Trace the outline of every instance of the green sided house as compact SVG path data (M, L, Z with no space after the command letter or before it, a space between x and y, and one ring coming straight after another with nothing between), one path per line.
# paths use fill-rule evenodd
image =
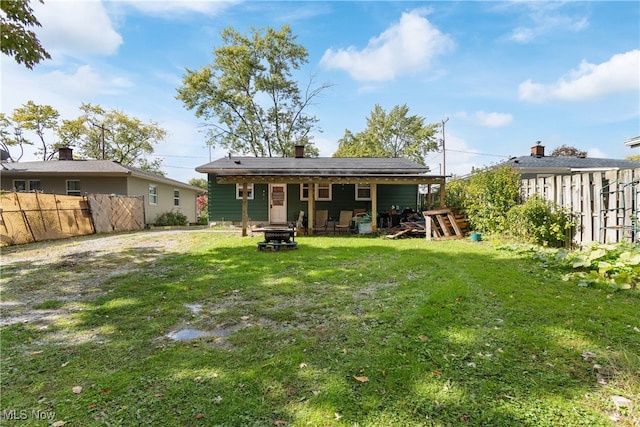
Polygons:
M27 162L0 162L0 188L5 191L36 191L47 193L66 195L107 194L126 196L142 196L144 201L145 224L153 224L157 216L168 211L179 212L185 215L191 224L197 221L196 198L204 191L200 188L109 160L84 160L74 159L70 149L60 149L59 160Z
M429 187L436 185L443 189L445 181L444 176L428 175L429 168L407 159L399 158L305 158L302 146L297 146L295 157L276 158L268 157L226 157L198 167L196 171L208 174L209 222L220 221L242 224L244 236L247 232L247 227L254 224L283 225L296 222L301 211L305 212L308 222L307 230L313 233L316 210L327 210L330 220L337 221L341 211L362 209L370 212L372 218L378 218L379 213L388 212L392 206L401 209L407 208L418 209L419 187L423 185ZM444 191L440 191L440 202L443 206ZM377 229L377 221L372 221L372 230Z

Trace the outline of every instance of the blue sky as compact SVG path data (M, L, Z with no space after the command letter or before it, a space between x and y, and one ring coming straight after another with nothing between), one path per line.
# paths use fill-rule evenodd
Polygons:
M173 1L63 1L45 0L46 4L31 3L42 26L36 33L53 58L29 70L3 55L1 66L1 112L8 113L30 100L56 108L64 119L78 117L80 103L91 103L123 111L144 121L157 121L169 134L154 150L163 160L163 168L169 177L183 181L205 177L194 170L198 166L228 154L220 149L208 150L200 121L175 98L186 68L196 69L213 62L212 50L221 44L220 31L228 26L246 34L252 26L280 28L288 23L299 42L309 50L309 61L297 75L302 87L313 74L317 82L333 84L309 111L318 118L322 133L315 133L314 141L322 156L331 156L345 130L361 131L376 103L387 110L406 103L411 114L422 116L428 123L445 122L446 173L463 175L475 167L494 164L511 156L528 155L534 142L541 141L548 151L564 144L587 151L590 157L622 158L639 153L625 146L623 142L640 134L640 2L452 1L420 2L317 1L251 2ZM443 173L443 153L431 153L427 162L434 173ZM38 159L29 153L22 161Z

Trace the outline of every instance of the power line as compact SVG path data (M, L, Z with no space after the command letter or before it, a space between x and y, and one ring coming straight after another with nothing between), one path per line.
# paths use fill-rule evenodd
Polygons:
M475 152L458 150L450 149L446 149L446 151L457 152L461 153L478 155L485 156L489 156L506 158L510 158L513 156L507 155L503 155L491 154Z

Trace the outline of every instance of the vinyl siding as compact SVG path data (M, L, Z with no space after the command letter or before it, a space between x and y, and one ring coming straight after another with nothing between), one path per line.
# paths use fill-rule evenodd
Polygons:
M235 195L236 188L235 184L219 184L215 182L215 176L209 176L209 221L229 221L240 222L242 218L242 200L236 200ZM328 209L330 219L338 220L340 210L351 210L361 208L371 210L371 201L355 201L355 184L332 184L332 201L316 201L315 210ZM378 196L378 211L388 211L392 205L399 206L403 209L407 207L416 209L418 186L410 184L395 185L379 184L377 188ZM254 189L254 200L248 200L248 211L249 221L268 221L269 216L268 195L268 184L255 184ZM299 211L308 211L308 200L300 201L300 184L287 184L287 220L293 222L298 218Z

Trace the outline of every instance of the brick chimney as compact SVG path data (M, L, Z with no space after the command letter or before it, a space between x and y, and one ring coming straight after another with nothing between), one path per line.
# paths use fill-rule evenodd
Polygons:
M537 141L536 145L534 145L531 149L531 156L540 157L544 157L545 155L544 150L545 146L541 145L541 141Z
M295 145L295 158L304 158L304 145Z
M72 148L66 147L62 147L57 151L59 151L58 158L60 160L73 160L73 152Z

